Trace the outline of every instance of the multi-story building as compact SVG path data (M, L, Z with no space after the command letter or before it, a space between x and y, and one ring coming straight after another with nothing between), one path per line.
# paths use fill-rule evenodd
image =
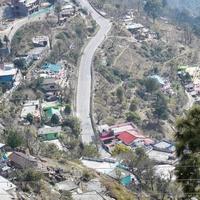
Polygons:
M26 16L38 11L39 10L40 0L11 0L11 4L13 11L13 13L15 17Z
M14 69L14 64L12 63L0 63L0 85L10 88L14 86L13 85L16 79L18 72L18 71L15 67Z

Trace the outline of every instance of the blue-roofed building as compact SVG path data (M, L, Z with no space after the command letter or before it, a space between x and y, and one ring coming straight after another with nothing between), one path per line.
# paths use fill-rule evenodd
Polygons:
M61 65L59 64L45 63L42 67L43 69L48 71L52 73L59 73L61 69Z
M127 171L123 169L116 167L118 168L116 168L107 174L109 176L118 181L123 185L126 186L130 185L133 181L133 176Z
M167 152L170 153L174 153L175 151L175 145L171 142L165 140L161 140L163 141L160 141L153 145L153 149L159 151Z
M13 63L9 63L5 64L4 63L0 64L0 85L4 85L7 86L12 87L16 77L18 71L15 67L14 69L14 65Z

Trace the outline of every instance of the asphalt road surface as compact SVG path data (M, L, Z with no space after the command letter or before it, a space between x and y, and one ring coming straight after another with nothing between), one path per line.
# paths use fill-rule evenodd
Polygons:
M79 0L81 6L87 10L88 11L99 26L99 29L95 36L91 39L85 48L83 52L82 57L80 62L79 71L78 84L77 88L76 109L77 117L80 119L82 132L81 131L82 142L87 144L92 142L94 137L94 132L92 127L90 115L91 85L91 70L92 60L96 50L101 44L104 40L110 30L112 25L111 22L103 17L91 7L87 0Z

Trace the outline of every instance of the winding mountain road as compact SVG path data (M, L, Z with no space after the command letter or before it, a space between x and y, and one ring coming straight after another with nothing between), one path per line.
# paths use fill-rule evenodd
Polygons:
M3 38L5 34L7 36L11 44L11 42L16 32L23 26L28 24L32 22L40 21L44 19L45 19L47 13L49 13L54 10L52 8L51 6L50 8L41 10L42 11L33 14L29 16L25 17L21 19L17 19L11 24L10 24L8 28L2 31L0 31L0 37ZM5 100L8 101L9 99L9 98L14 91L16 91L16 90L21 83L22 81L22 76L15 84L17 85L14 87L9 91L8 91L2 95L0 99L0 103ZM30 69L29 67L29 73L33 68L32 66Z
M86 9L88 11L99 26L99 29L95 36L91 39L85 48L83 52L82 57L80 63L79 69L78 84L77 88L76 109L76 113L81 122L81 127L82 131L81 132L82 142L88 144L92 142L94 137L94 132L92 126L90 115L90 111L91 97L91 89L92 79L91 74L92 60L96 50L101 44L104 40L110 30L112 26L111 22L107 19L106 19L93 9L92 7L87 0L78 0L82 8Z
M53 7L51 7L47 9L42 9L39 11L33 14L26 17L20 19L16 19L13 23L10 24L8 28L2 31L0 31L0 35L4 36L4 35L8 36L9 40L11 41L13 38L16 32L23 26L32 22L44 20L43 19L46 17L47 13L53 12Z

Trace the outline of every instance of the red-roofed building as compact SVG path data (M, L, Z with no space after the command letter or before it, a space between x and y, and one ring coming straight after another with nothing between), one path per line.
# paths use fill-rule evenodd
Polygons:
M114 141L115 137L116 136L110 136L108 137L100 138L101 142L105 143L112 142L113 139Z
M133 135L127 132L124 132L117 136L118 139L122 141L125 145L131 145L135 139L136 139L138 138Z
M110 126L109 130L114 132L115 135L118 135L126 131L133 130L137 130L137 128L133 123L127 122L129 123L124 123L116 125Z
M103 129L102 130L99 135L99 137L103 147L108 151L110 152L111 150L116 144L121 143L125 144L125 145L133 147L138 146L150 145L154 143L154 141L144 136L142 131L137 128L137 126L132 123L128 122L130 123L124 123L107 127L107 130Z
M112 131L108 132L109 131L102 131L104 132L100 133L100 139L106 138L109 137L114 136L114 133Z
M142 133L142 132L137 129L132 130L128 131L127 132L137 138L146 138Z

